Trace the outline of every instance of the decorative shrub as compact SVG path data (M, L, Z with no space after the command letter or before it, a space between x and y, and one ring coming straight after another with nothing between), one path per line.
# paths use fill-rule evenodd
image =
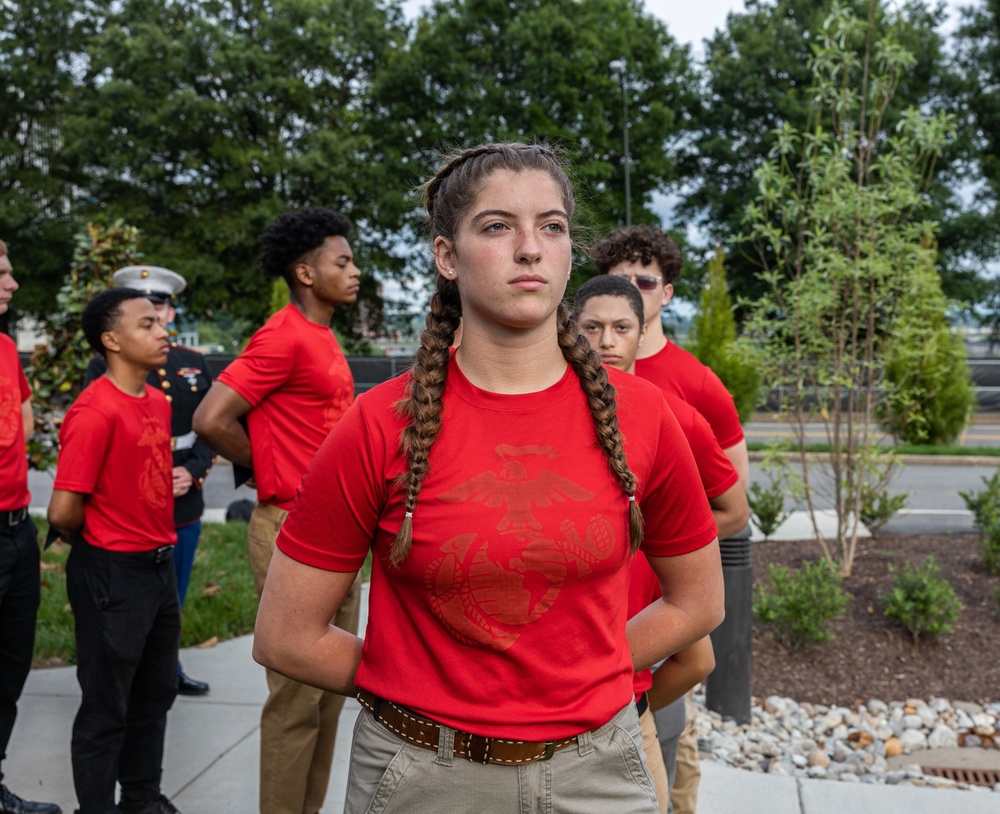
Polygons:
M986 489L980 492L966 491L959 492L969 510L973 513L976 525L980 533L981 550L988 573L995 575L1000 574L1000 468L991 478L981 477Z
M749 359L741 357L736 350L737 331L731 298L728 292L724 264L725 254L722 249L718 249L713 259L709 261L706 284L703 290L699 306L692 323L693 342L688 348L697 358L716 373L733 397L741 422L747 422L758 404L761 385L761 374Z
M885 616L899 619L910 632L915 643L923 635L939 635L950 631L959 615L961 604L949 582L939 576L940 570L932 554L919 567L913 568L906 562L900 572L890 566L890 571L895 577L892 590L880 598L886 605Z
M752 484L747 493L747 498L752 516L756 525L766 538L773 534L790 515L790 511L784 511L785 496L783 483L772 479L768 487L764 487L757 483Z
M906 492L891 496L885 491L874 491L870 489L863 488L861 498L860 519L874 536L893 516L906 506L910 494Z
M769 586L758 586L754 591L753 613L762 621L772 626L778 639L792 647L803 649L814 643L823 643L834 636L828 628L830 620L845 613L852 596L842 588L842 579L831 562L825 559L805 563L800 570L792 571L783 566L770 565L768 570Z
M915 265L893 327L886 356L884 386L887 396L877 412L882 425L901 442L912 444L947 444L952 442L962 430L975 403L964 338L950 327L947 315L950 304L942 293L939 274L930 260Z
M964 491L959 492L968 509L973 513L976 526L980 531L984 531L991 526L1000 515L1000 468L990 478L980 477L986 488L982 492Z
M65 413L83 389L84 373L93 353L83 334L80 322L82 311L93 296L111 286L114 270L142 261L138 248L140 236L138 229L119 220L109 225L90 223L77 236L72 265L44 323L48 344L35 347L27 372L33 390L32 401L35 423L34 434L28 445L29 466L43 471L53 468L57 457L58 431Z

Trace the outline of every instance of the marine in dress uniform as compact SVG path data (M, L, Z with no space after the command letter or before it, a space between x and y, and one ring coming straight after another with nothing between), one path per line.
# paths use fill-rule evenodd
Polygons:
M204 509L203 484L214 462L212 450L192 431L192 415L213 382L204 355L172 342L164 367L152 370L146 381L163 392L172 408L172 439L175 495L174 518L178 539L173 552L180 602L183 607L201 529L201 519ZM113 275L113 285L141 291L153 302L164 326L173 321L174 310L170 300L185 288L186 282L182 276L163 267L142 265L122 268ZM179 664L178 673L178 692L182 695L205 695L210 689L208 683L189 678ZM94 356L84 376L87 384L105 373L106 363L101 356Z

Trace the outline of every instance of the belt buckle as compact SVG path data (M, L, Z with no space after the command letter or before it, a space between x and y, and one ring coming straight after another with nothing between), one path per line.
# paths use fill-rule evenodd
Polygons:
M27 518L28 512L27 506L23 508L6 512L6 525L9 527L13 527L18 525L24 521Z
M161 563L167 560L172 553L173 546L169 545L165 545L155 549L154 563Z

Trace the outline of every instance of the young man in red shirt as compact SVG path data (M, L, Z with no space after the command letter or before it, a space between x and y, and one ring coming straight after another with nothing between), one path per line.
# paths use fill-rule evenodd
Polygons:
M676 653L653 672L648 669L635 674L634 686L643 734L643 744L656 789L661 814L667 814L675 774L678 742L685 724L685 693L709 675L715 666L714 652L709 637ZM588 280L576 293L574 305L579 330L606 365L634 374L636 357L645 340L644 305L640 293L623 277L603 275ZM735 470L719 446L707 422L694 408L669 391L664 391L664 398L677 419L691 448L700 477L721 537L727 537L743 529L749 518L749 506ZM661 596L659 583L641 551L636 553L630 569L628 612L630 618Z
M746 442L733 399L719 378L705 365L665 336L660 313L673 297L673 283L681 274L682 258L676 243L662 230L646 225L634 225L613 230L595 245L591 255L600 274L611 274L627 277L638 289L643 298L646 334L636 361L636 375L651 381L665 392L672 392L693 406L709 423L717 440L739 474L741 484L746 490L749 480L749 465Z
M277 536L291 505L300 481L322 442L354 399L353 377L330 325L335 307L356 302L360 276L348 240L352 224L344 215L325 208L310 208L280 216L262 235L262 270L268 278L283 276L290 288L290 302L255 333L243 354L221 373L194 415L194 430L218 452L234 463L252 470L258 498L248 528L248 546L258 596L262 590ZM344 698L289 679L270 670L266 673L270 692L261 717L260 811L264 814L316 814L322 808L332 763L338 721ZM358 629L359 589L357 582L332 623L353 633Z
M86 388L67 413L60 431L60 451L48 518L51 525L72 548L66 567L67 592L74 615L81 702L73 727L71 757L80 814L177 814L177 810L160 790L167 713L177 695L177 664L180 612L172 554L174 543L170 407L162 393L147 384L148 371L165 363L169 347L167 331L159 324L153 304L139 291L112 288L93 297L80 318L88 343L106 358L107 372ZM115 782L121 784L121 799L115 807Z
M171 407L172 427L174 518L177 541L173 553L181 609L183 609L201 531L201 517L204 511L203 484L214 463L214 456L207 444L192 431L192 416L211 384L212 378L206 359L200 353L171 341L166 363L150 372L147 381L155 389L162 390ZM113 287L134 289L141 292L153 305L161 324L169 330L176 316L172 298L186 289L186 281L181 275L163 267L145 265L120 268L113 276ZM199 696L209 693L209 684L189 677L178 663L178 694L188 696ZM84 382L88 384L106 372L106 362L96 354L87 367Z
M613 230L594 246L592 257L600 273L627 277L638 289L643 298L646 336L636 361L636 374L654 383L666 393L672 392L694 407L708 422L718 442L738 473L741 487L746 490L749 484L749 462L745 438L732 397L716 374L692 355L668 339L663 330L661 311L672 299L674 282L681 274L682 257L674 240L662 230L648 225L634 225ZM696 756L692 757L695 741L693 720L689 719L682 738L678 758L678 781L671 793L676 814L694 814L700 772Z
M5 334L0 333L0 761L5 757L17 714L17 703L31 667L38 609L40 601L40 574L37 532L28 512L30 500L27 472L26 443L33 433L33 419L30 398L31 392L20 362L15 343ZM0 814L61 814L58 805L24 800L0 783ZM4 241L0 240L0 315L7 312L12 296L18 288Z

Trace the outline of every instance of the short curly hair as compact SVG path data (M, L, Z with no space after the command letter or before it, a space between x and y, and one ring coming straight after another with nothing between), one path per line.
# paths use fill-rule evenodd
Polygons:
M607 274L614 267L622 263L641 262L644 267L656 261L665 285L673 283L680 276L683 260L676 242L664 231L648 225L641 224L615 229L596 243L590 254L600 274Z
M295 265L312 252L321 247L328 236L349 236L353 227L352 221L344 215L327 207L311 207L284 213L265 229L261 237L260 261L263 274L274 279L282 275L291 285L294 280L293 270Z
M121 306L123 302L134 299L146 299L145 294L137 290L126 288L111 288L98 293L88 302L81 315L81 326L85 337L94 351L106 358L107 352L101 338L104 332L113 330L123 312Z
M574 298L573 311L577 319L591 298L601 296L613 296L625 299L636 316L640 326L644 325L644 306L642 298L637 288L623 276L598 275L587 280L578 290Z

